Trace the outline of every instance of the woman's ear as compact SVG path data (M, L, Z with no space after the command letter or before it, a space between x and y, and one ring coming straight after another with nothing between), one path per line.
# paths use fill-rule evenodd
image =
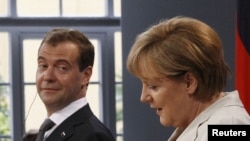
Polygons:
M187 72L184 77L184 80L186 84L186 89L189 94L193 94L196 90L198 86L198 82L197 79L193 73L189 72Z

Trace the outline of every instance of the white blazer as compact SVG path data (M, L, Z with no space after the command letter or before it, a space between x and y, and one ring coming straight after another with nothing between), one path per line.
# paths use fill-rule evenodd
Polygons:
M208 125L215 124L246 124L250 125L250 117L246 110L245 109L239 97L238 91L234 91L230 92L226 92L224 97L223 97L214 103L197 116L184 131L180 131L183 133L180 133L177 128L173 133L168 140L169 141L175 141L174 137L176 134L180 134L176 141L207 141L208 139Z

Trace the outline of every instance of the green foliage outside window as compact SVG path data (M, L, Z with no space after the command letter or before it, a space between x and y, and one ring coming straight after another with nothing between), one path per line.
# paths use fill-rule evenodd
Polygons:
M9 117L8 119L9 116L9 109L8 100L6 87L4 87L0 86L0 135L9 135L10 133ZM1 81L1 75L0 77L0 83Z

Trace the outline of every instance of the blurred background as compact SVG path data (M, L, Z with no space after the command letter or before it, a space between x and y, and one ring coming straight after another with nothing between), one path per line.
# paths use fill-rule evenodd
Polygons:
M104 122L111 130L116 137L118 141L166 141L171 134L174 128L160 125L159 118L149 106L140 102L141 84L139 80L130 75L127 71L125 66L128 53L137 35L161 20L180 15L193 17L205 22L215 29L221 37L224 47L225 58L232 71L233 75L228 81L225 91L230 91L236 89L236 54L236 44L235 40L236 22L237 0L190 0L186 1L182 0L44 0L40 1L34 0L0 0L0 141L21 141L23 134L33 129L37 129L46 116L44 107L37 95L35 84L35 78L37 54L37 50L45 33L53 28L60 27L75 28L86 34L91 40L95 47L96 52L94 70L87 94L87 98L91 107L100 120ZM248 99L245 103L250 103Z

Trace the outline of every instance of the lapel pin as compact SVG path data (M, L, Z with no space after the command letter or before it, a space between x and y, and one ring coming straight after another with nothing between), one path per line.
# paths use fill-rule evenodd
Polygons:
M67 136L65 135L67 134L63 131L60 135L61 135L61 137Z

